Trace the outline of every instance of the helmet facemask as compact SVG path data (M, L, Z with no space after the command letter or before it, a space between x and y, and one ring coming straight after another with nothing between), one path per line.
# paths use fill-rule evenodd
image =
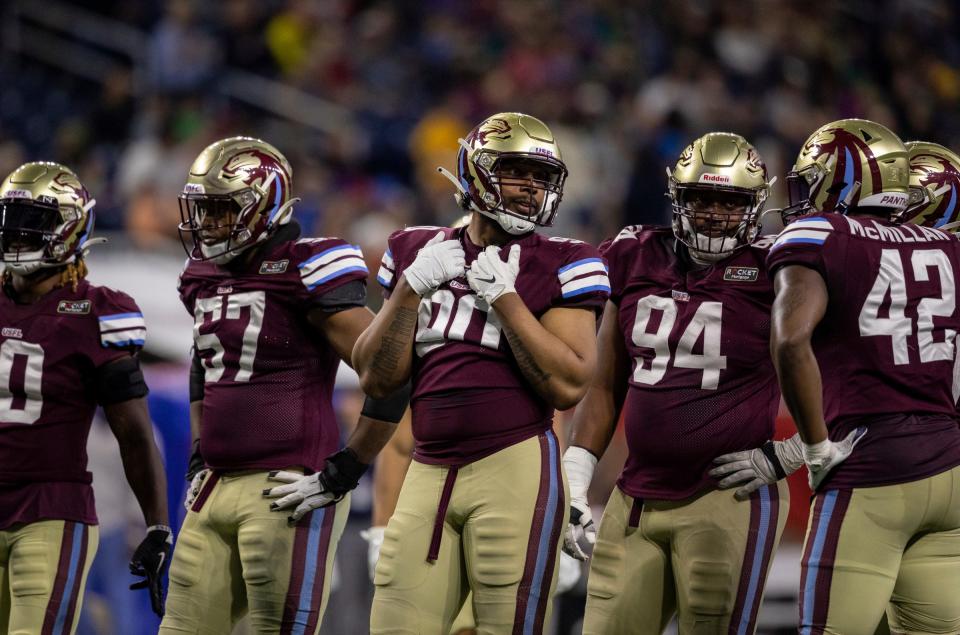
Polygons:
M694 260L706 263L716 262L727 257L740 248L753 242L757 234L759 214L766 197L766 190L756 191L734 188L705 187L679 184L671 176L669 190L673 211L673 227L676 238L689 249Z
M553 224L562 196L563 185L567 174L563 164L551 158L527 154L499 154L480 152L476 160L478 178L484 181L484 194L477 210L498 222L510 234L520 234L532 231L536 226L548 227Z
M79 219L76 213L68 212L64 221L56 202L45 203L37 200L17 199L7 199L0 202L0 257L6 268L19 275L28 275L43 268L51 268L60 266L66 262L63 258L67 251L62 237L69 234L73 227L67 227L76 223Z
M181 221L179 228L181 240L191 258L199 260L210 260L217 264L227 263L252 244L251 239L252 233L248 225L250 219L257 220L252 208L257 207L258 197L251 189L246 189L230 195L216 195L183 193L179 198ZM186 235L190 235L192 239L192 250L187 244Z

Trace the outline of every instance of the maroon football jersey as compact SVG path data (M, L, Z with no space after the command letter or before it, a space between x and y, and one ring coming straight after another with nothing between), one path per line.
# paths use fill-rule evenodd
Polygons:
M617 304L619 325L631 363L629 384L622 413L629 453L618 486L632 497L679 500L716 485L707 473L716 455L758 447L772 437L780 395L769 353L770 311L774 295L764 262L769 241L759 241L708 267L695 270L684 264L675 250L675 238L670 228L631 226L600 247L609 264L613 302Z
M960 429L957 425L953 391L954 341L960 324L955 285L960 276L960 244L956 237L938 230L909 224L895 225L888 221L824 214L799 219L783 230L772 247L768 261L771 273L785 265L802 265L818 271L826 282L830 297L825 315L813 334L812 345L822 374L824 413L831 440L839 441L859 425L867 425L868 432L851 456L830 473L827 487L855 487L902 483L935 474L960 464Z
M323 304L324 296L350 281L366 281L367 271L360 248L337 238L297 238L296 227L286 226L249 261L227 269L209 262L189 261L181 277L180 292L184 305L195 316L194 343L206 369L200 437L201 452L208 466L219 470L270 469L297 466L316 471L322 469L325 457L338 447L339 432L331 400L339 358L326 339L307 322L307 313Z
M540 433L551 426L553 410L528 384L513 357L495 312L471 290L464 276L446 283L421 301L415 342L412 406L415 455L420 462L442 464L465 464ZM514 243L522 246L516 290L533 315L538 319L552 307L578 307L599 312L610 290L605 266L596 249L580 241L531 233L502 246L504 257ZM440 231L463 244L468 268L482 249L470 241L465 228L413 227L392 234L377 278L389 294L406 267L413 262L420 248Z
M56 289L32 305L17 304L4 292L0 292L0 528L43 519L58 519L97 524L86 452L87 436L98 403L92 383L96 368L137 351L143 346L146 332L143 316L133 299L121 292L80 281L76 293L69 286Z

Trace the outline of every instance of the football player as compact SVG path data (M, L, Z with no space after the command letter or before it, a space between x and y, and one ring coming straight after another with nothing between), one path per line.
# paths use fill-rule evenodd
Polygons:
M375 580L375 571L387 523L395 508L403 480L410 463L414 448L414 441L409 417L405 417L399 424L396 431L383 451L378 455L373 480L372 526L360 533L368 543L368 570L371 581ZM581 563L562 551L558 563L558 574L556 594L561 594L573 588L581 578ZM468 592L463 607L455 619L450 632L454 634L474 633L476 622L473 616L472 599ZM557 421L553 431L560 438Z
M801 450L814 494L803 555L799 613L801 633L872 633L886 611L891 633L960 633L960 437L952 391L956 335L960 327L955 285L960 276L960 243L955 236L933 228L890 221L909 205L910 163L905 145L886 127L866 120L848 119L825 124L807 139L788 178L791 205L786 212L802 216L785 228L772 247L767 262L776 282L770 347L784 397L802 439ZM837 443L851 435L860 442L854 446Z
M455 182L459 205L473 214L466 228L414 227L391 235L378 278L390 298L354 348L354 361L365 391L384 395L413 377L412 420L415 450L393 515L387 526L374 581L376 588L371 620L372 633L446 633L470 589L479 632L540 633L548 620L560 538L568 509L557 439L550 427L554 409L572 408L582 396L595 367L595 318L609 290L606 269L596 250L580 241L542 236L534 230L551 224L558 210L567 172L552 132L541 120L521 113L498 113L481 122L461 143Z
M139 502L148 530L130 562L130 572L145 578L130 588L148 588L154 611L162 615L162 578L172 538L168 522L164 469L154 438L145 398L148 392L137 357L146 337L145 321L135 301L124 293L88 283L84 256L91 245L95 202L73 171L53 162L33 162L20 166L0 184L0 256L4 266L0 296L0 575L0 633L74 633L80 613L87 574L98 545L97 520L85 448L94 412L101 406L119 445L126 477Z
M182 300L194 318L194 365L191 374L191 428L197 440L188 510L171 566L169 599L160 633L225 633L246 612L256 632L318 633L329 593L333 554L347 518L350 492L392 432L408 403L403 393L383 400L368 400L346 447L338 451L339 433L331 400L339 360L348 360L355 340L373 317L365 305L366 266L359 248L337 238L299 238L300 227L292 220L292 170L286 158L272 145L250 137L234 137L212 143L194 160L180 199L183 220L180 227L189 256L179 287ZM262 497L276 499L269 507Z
M781 472L791 472L801 464L791 444L771 442L780 396L768 353L770 309L774 292L764 264L769 242L757 239L760 215L771 186L766 167L755 148L739 135L715 131L691 142L668 175L668 193L673 209L672 227L628 227L600 247L610 266L611 290L599 332L599 371L574 416L571 443L562 460L570 483L571 511L563 549L582 559L586 557L578 541L595 533L586 496L595 466L605 450L622 413L630 453L601 521L589 572L584 634L660 633L677 614L681 633L753 633L769 565L786 521L789 494L785 483L750 482L734 496L720 490L709 473L715 456L762 446Z

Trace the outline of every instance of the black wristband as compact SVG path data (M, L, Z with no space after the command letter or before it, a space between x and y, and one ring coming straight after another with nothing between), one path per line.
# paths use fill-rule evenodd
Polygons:
M779 459L776 454L775 449L774 442L769 440L760 447L760 449L768 459L773 468L778 480L785 478L787 475L781 464Z
M385 398L377 399L367 396L360 414L369 418L392 423L399 423L409 403L411 394L411 385L409 381L402 388Z
M327 463L319 478L326 489L335 495L338 501L350 491L354 489L370 465L361 463L353 449L346 447L327 458Z
M94 380L94 386L98 403L105 406L114 404L146 396L149 392L137 357L129 356L103 365L97 368Z

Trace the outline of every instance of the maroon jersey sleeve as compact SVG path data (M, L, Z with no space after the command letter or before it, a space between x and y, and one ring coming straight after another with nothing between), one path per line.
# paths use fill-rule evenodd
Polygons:
M637 244L637 236L642 230L642 226L634 225L625 227L616 237L604 240L599 247L600 254L607 264L610 284L610 300L619 305L630 271L630 249Z
M384 290L384 296L389 297L403 271L415 258L419 250L440 231L444 232L446 240L452 237L456 234L456 229L432 226L415 226L396 231L389 237L387 249L382 257L377 279Z
M591 309L598 312L602 310L611 290L606 263L596 248L579 240L555 237L547 239L547 244L553 244L558 252L560 265L556 271L556 292L551 300L551 306L556 307Z
M345 295L332 305L330 301L333 291L353 282L366 283L369 272L360 247L339 238L302 238L292 245L290 250L291 266L295 264L300 276L300 284L297 289L297 296L306 308L336 309L344 302L352 306L362 306L365 298L360 298L358 303L354 293ZM279 267L283 262L263 262L260 267L260 274L271 267Z
M829 218L825 216L809 216L800 219L787 226L777 237L770 249L767 261L770 277L774 276L777 269L789 265L802 265L816 270L826 279L828 275L823 255L828 241L834 239L834 227Z
M86 353L95 368L117 359L125 354L135 354L144 346L146 335L146 325L143 314L133 298L123 292L104 287L91 287L91 314L96 320L97 335L84 340L90 344L86 347Z

